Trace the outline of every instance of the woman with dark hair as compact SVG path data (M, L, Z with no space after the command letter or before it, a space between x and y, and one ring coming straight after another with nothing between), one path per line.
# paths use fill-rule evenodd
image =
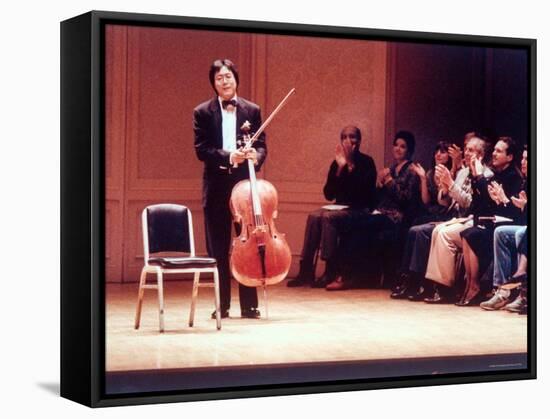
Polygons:
M342 290L349 287L349 269L357 258L357 251L364 253L366 247L368 255L374 260L375 251L381 252L386 266L386 274L390 271L394 260L399 259L400 249L398 237L400 232L407 228L418 213L421 206L420 195L420 181L418 176L410 167L412 163L411 159L415 148L415 139L413 133L406 131L399 131L395 136L393 142L393 153L394 161L392 165L379 171L376 182L379 198L379 203L374 211L365 210L345 224L338 220L334 220L333 226L338 232L341 239L337 255L337 264L339 274L335 280L326 286L328 291Z
M439 180L436 176L436 167L440 165L451 171L452 161L449 155L450 142L439 141L434 150L432 167L427 174L420 164L416 163L411 164L411 169L419 176L422 201L426 210L427 214L416 218L408 232L402 260L400 280L399 285L395 288L390 296L395 299L408 298L412 301L418 301L433 296L433 289L431 283L423 280L428 260L432 232L435 227L435 222L448 220L452 217L448 202L438 200L439 190Z
M439 216L447 213L447 207L438 203L439 181L436 177L436 166L440 164L451 170L452 162L449 156L449 151L450 143L445 141L439 141L434 149L432 161L432 166L427 173L423 167L418 163L412 163L410 167L418 176L420 180L420 184L421 198L427 214L414 220L413 225L418 225L430 221L437 221L441 218Z
M411 170L412 158L415 148L415 137L411 132L405 131L399 131L394 137L392 150L393 154L394 162L389 168L387 167L379 171L377 178L377 186L380 198L377 211L389 218L394 222L403 222L407 218L410 222L417 213L420 201L419 179L414 170Z

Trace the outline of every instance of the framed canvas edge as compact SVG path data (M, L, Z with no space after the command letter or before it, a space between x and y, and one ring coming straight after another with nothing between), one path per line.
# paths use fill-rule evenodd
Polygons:
M91 133L90 106L91 102L90 89L92 77L90 70L91 55L88 47L91 42L91 20L84 15L61 24L60 37L61 60L60 101L60 186L61 230L60 273L61 326L60 343L60 392L61 396L86 405L91 405L92 373L92 354L91 323L98 310L92 306L91 286L95 282L92 277L91 240L92 223L90 218L91 202Z
M198 27L214 30L262 31L310 36L339 36L345 38L375 39L382 38L389 41L470 44L481 44L493 47L526 48L529 55L529 100L530 112L529 133L530 160L529 171L531 199L529 225L536 225L536 39L530 39L357 28L160 15L98 11L92 11L61 23L61 286L61 396L92 407L98 407L173 402L347 391L520 380L536 378L536 281L532 281L529 291L528 342L528 369L517 372L490 373L416 378L386 379L356 383L320 383L209 391L195 391L187 394L106 396L104 389L105 363L105 293L102 280L104 264L104 160L102 108L103 63L102 38L103 25L107 23ZM71 59L64 48L66 29L71 25L79 26L83 50L79 60L89 60L89 72L84 79L74 80L66 61ZM76 156L70 151L68 140L72 130L79 130L69 119L74 114L85 135L79 143L88 146ZM64 96L76 94L65 90L71 82L78 83L82 92L89 91L79 105L69 113ZM88 192L89 201L74 203L66 184L68 174L76 176L73 186ZM530 230L530 278L536 278L536 228ZM82 272L82 263L90 268L78 277L79 290L69 283L68 274L74 272ZM77 240L69 233L72 228L80 232ZM76 339L79 344L75 347L75 324L79 324ZM68 210L75 205L79 208L76 214ZM87 254L79 254L78 249L85 249ZM77 266L74 257L83 262ZM74 166L66 166L70 158ZM81 308L75 312L74 307Z

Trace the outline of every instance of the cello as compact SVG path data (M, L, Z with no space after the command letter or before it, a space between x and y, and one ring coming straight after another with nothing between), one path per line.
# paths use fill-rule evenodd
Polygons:
M266 306L266 318L267 316L267 295L266 286L275 284L286 278L291 264L291 252L284 235L276 229L274 221L277 217L278 196L277 191L271 183L263 179L256 179L254 163L251 159L247 159L249 174L249 179L238 182L233 188L230 199L230 206L234 221L240 228L240 233L233 241L230 262L231 271L236 280L245 286L254 287L262 286L264 290L264 299ZM250 136L250 125L247 120L242 127L244 144L243 151L250 150L254 142L286 102L291 95L296 92L293 88L254 135Z

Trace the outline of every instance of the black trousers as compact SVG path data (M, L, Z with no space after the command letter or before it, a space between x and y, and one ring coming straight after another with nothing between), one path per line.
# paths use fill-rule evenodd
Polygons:
M346 209L340 210L331 210L319 209L309 214L307 219L303 245L301 256L301 269L305 271L304 274L313 272L313 261L316 250L320 247L320 257L324 260L330 260L334 257L338 243L338 232L335 227L336 219L348 219L351 215L351 210Z
M229 255L232 239L232 227L233 223L229 205L229 201L233 182L229 182L224 188L217 188L215 199L210 199L208 205L204 208L205 230L207 249L209 256L217 260L219 274L220 288L220 301L222 310L229 310L231 301L231 279ZM258 300L256 288L245 286L239 283L239 296L241 309L258 308Z
M336 263L339 273L347 278L374 272L381 269L385 276L393 280L401 257L400 251L405 240L398 240L401 223L394 223L387 215L378 214L374 215L365 210L355 212L347 219L333 220L333 226L340 235L340 240L336 257ZM359 268L362 272L357 272Z
M474 226L462 231L460 234L463 239L467 241L473 252L478 257L479 263L480 274L483 274L489 266L493 259L493 251L494 247L493 243L494 235L494 227L491 223L489 226Z

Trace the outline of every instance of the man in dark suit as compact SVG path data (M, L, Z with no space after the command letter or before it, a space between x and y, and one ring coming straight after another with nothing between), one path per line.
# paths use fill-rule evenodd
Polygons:
M241 128L245 122L249 121L251 134L256 132L261 125L261 112L258 105L237 96L237 90L239 82L239 75L234 63L227 59L213 61L209 74L210 83L216 93L216 97L197 106L194 110L194 121L195 149L198 159L204 162L203 183L203 205L205 220L206 243L209 256L217 259L219 269L221 309L222 318L228 318L231 298L231 278L229 262L229 251L232 237L231 233L232 219L229 202L233 186L241 180L248 179L247 159L252 159L257 172L268 155L263 132L256 141L253 148L245 152L240 147ZM256 289L239 285L239 294L242 317L259 318L258 301Z

